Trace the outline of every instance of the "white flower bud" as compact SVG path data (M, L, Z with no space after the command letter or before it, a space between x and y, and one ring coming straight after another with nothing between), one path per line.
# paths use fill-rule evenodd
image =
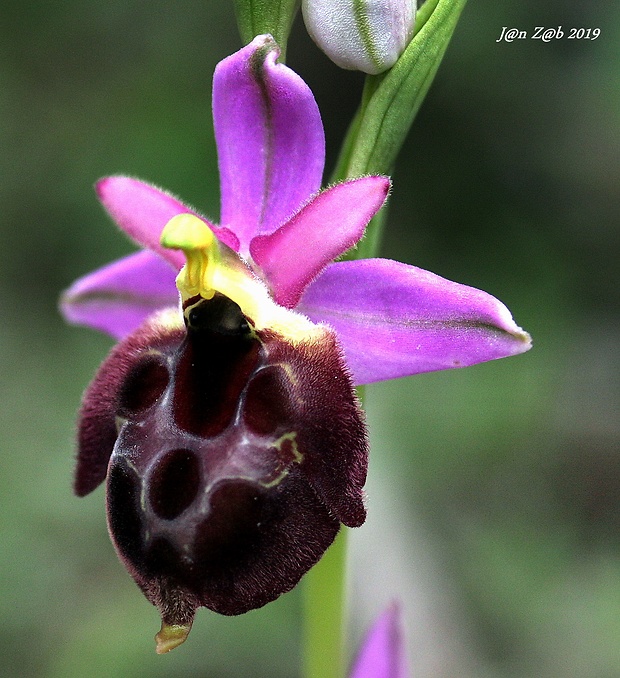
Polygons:
M394 64L412 38L415 14L415 0L302 0L302 11L308 32L317 45L339 66L346 69L359 70L371 74L376 74L386 70Z

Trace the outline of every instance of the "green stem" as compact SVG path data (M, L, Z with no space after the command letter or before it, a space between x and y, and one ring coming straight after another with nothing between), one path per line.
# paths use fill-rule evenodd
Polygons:
M349 172L349 164L352 155L358 142L359 127L364 116L366 108L371 99L374 92L384 77L382 73L378 75L367 75L365 79L360 104L358 109L350 125L343 143L337 163L331 178L331 183L336 183L356 176Z
M381 74L367 76L359 108L348 130L332 178L332 183L367 174L386 174L391 172L397 155L441 61L466 0L427 0L417 13L415 37L392 69ZM346 528L343 527L335 542L322 559L304 578L305 631L304 678L345 678L348 657L345 652L346 610ZM360 245L344 255L349 259L376 257L386 216L385 206L372 220Z
M346 594L347 576L347 529L343 525L336 539L321 560L304 577L304 639L303 678L345 678L349 659L346 650L347 598ZM366 78L358 113L353 120L343 145L337 165L331 177L331 182L336 183L353 177L349 171L349 160L358 142L358 127L366 107L382 78L379 74ZM371 221L372 228L368 229L369 236L355 249L350 250L343 258L354 259L375 256L378 250L381 231L384 223L386 211L384 207ZM363 400L363 387L358 387L358 396Z
M304 641L303 674L305 678L345 678L347 658L345 652L346 603L346 576L347 528L342 527L336 539L318 564L312 568L304 578Z

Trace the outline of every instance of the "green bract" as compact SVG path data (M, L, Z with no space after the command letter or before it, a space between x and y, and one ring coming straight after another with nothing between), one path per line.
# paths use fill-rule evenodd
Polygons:
M362 102L348 133L336 172L337 177L358 176L370 173L388 173L392 170L398 153L441 62L466 0L427 0L417 14L414 37L393 67L385 73L368 77Z
M244 44L250 43L257 35L266 34L271 34L279 45L280 51L280 61L284 62L287 42L293 21L299 8L300 0L233 0L240 34Z
M367 77L360 107L349 128L332 180L337 181L350 177L376 173L390 174L402 145L439 67L465 4L467 0L427 0L417 12L414 36L405 50L391 69L383 73ZM369 223L365 238L354 253L347 253L344 258L372 256L378 246L385 214L384 209Z

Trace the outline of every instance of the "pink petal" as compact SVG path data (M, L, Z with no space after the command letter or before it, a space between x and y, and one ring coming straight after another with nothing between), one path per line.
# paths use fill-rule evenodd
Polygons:
M336 185L319 194L298 212L293 218L272 234L255 237L250 244L250 254L263 273L269 283L276 302L289 308L296 306L305 289L327 264L355 245L362 236L366 226L385 201L390 185L389 178L372 175Z
M431 371L461 367L525 352L531 347L530 336L515 324L507 308L498 300L482 291L449 281L422 269L385 259L340 262L330 265L307 289L297 309L315 321L325 321L337 331L356 383L361 384Z
M250 241L257 234L272 232L305 203L320 187L324 162L324 136L319 111L311 91L301 78L286 66L275 63L280 51L271 36L258 36L246 47L220 62L216 68L213 83L213 112L221 181L221 223L236 234L241 244L241 253L245 255Z
M100 200L110 215L125 233L140 245L154 252L171 263L178 271L185 262L182 252L162 248L159 242L162 230L169 220L178 214L189 213L195 214L205 221L214 232L218 239L233 249L238 250L238 239L229 231L210 223L190 207L184 204L168 193L150 184L126 176L113 176L100 180L96 185L96 190Z
M407 665L399 607L395 603L378 618L364 640L363 645L353 667L350 678L408 678L409 674Z
M169 264L150 252L142 251L112 263L79 279L63 294L60 304L61 312L70 323L84 325L105 332L118 339L122 339L141 325L146 318L156 311L168 307L178 305L178 295L175 285L176 272Z

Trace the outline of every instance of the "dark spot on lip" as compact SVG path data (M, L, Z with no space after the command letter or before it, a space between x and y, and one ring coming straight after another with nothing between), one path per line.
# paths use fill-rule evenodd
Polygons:
M121 553L134 562L141 563L143 559L142 544L142 518L139 510L140 496L140 482L133 471L121 460L111 465L108 477L107 493L108 513L110 530L115 536L116 543Z
M245 424L255 433L261 435L271 434L279 427L287 428L292 416L292 409L286 387L286 376L281 366L267 366L259 371L249 383L243 407L243 415Z
M200 462L192 451L185 449L176 449L164 455L151 474L149 498L153 512L159 517L165 520L174 520L193 504L199 492L201 481Z
M210 516L198 527L195 547L199 562L214 573L226 571L244 561L258 549L261 538L261 524L269 521L264 492L254 484L243 481L226 481L214 490L210 500Z
M158 357L153 355L145 358L133 366L127 375L120 391L118 414L124 418L128 418L149 408L161 397L169 383L169 374L167 368Z

